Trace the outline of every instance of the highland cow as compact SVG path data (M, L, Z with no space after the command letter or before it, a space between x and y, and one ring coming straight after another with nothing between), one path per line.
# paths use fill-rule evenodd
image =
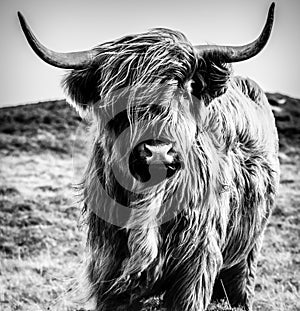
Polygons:
M88 299L95 298L96 310L139 310L143 300L158 295L167 311L204 311L211 301L227 298L231 305L251 309L257 261L265 228L273 205L279 178L278 141L273 115L264 92L252 80L234 76L230 64L248 59L259 53L268 41L273 23L274 7L272 3L265 27L258 39L247 45L234 47L209 45L193 46L182 33L164 28L157 28L145 33L128 36L98 46L92 50L72 53L59 53L49 50L38 41L20 14L21 25L31 47L45 61L59 68L72 69L65 77L63 85L70 100L83 116L87 114L93 117L91 129L92 148L89 162L82 184L82 192L87 229L87 241L88 255L86 269L88 284Z

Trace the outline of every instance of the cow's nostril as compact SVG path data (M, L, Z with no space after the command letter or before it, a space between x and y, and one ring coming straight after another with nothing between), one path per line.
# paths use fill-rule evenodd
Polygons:
M148 145L143 143L142 145L141 143L141 150L140 154L141 156L145 156L145 158L150 157L152 156L151 147L150 149Z

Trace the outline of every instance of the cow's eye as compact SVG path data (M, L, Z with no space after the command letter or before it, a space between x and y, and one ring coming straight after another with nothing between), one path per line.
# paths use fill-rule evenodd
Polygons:
M188 91L184 91L183 94L183 98L187 100L190 99L190 95Z

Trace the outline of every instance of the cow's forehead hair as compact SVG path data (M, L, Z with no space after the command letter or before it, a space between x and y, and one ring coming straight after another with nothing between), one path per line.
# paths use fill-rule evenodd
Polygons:
M184 44L192 48L192 45L187 38L183 33L179 31L166 28L153 28L148 31L143 33L128 35L122 37L99 45L96 49L110 51L114 52L115 48L120 47L129 46L133 50L142 52L147 47L164 42L164 43L168 43L174 45L180 45Z
M116 93L127 88L145 89L144 96L145 99L155 97L158 92L163 86L167 85L165 92L166 96L170 99L170 94L175 85L179 89L185 89L186 84L193 78L198 65L198 58L197 53L192 45L181 32L162 28L157 28L145 33L128 36L106 43L100 45L96 48L97 54L91 64L84 69L80 70L74 70L67 75L63 83L68 96L71 100L75 102L75 105L84 111L96 106L98 106L94 104L100 100L102 105L109 107L115 104L112 100ZM137 104L133 100L132 104Z
M157 28L145 33L126 37L98 46L97 49L99 53L95 61L99 64L100 79L99 77L101 97L117 89L131 85L139 87L147 84L164 83L167 81L176 80L181 87L192 77L197 64L197 58L193 47L182 33L167 29Z

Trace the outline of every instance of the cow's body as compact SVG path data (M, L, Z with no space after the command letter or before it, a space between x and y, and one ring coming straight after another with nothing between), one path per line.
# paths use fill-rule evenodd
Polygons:
M107 304L109 310L123 305L126 311L131 303L150 296L164 294L164 301L169 310L203 310L212 298L216 300L228 298L233 307L240 305L250 309L253 292L257 258L260 249L264 229L273 205L279 177L278 150L278 140L274 119L270 106L264 93L253 81L232 76L225 93L211 102L208 107L202 107L205 116L195 144L200 147L202 153L196 170L201 176L200 181L208 188L204 190L193 186L189 191L202 194L196 197L199 201L188 205L186 200L180 201L180 212L172 219L158 226L155 230L147 229L147 218L142 222L141 228L133 227L130 231L106 224L93 210L88 218L90 233L89 239L92 257L88 270L93 292L98 299L98 305L100 309ZM99 243L99 230L107 233L111 237ZM89 192L93 192L94 185L89 183L83 188ZM104 276L100 266L107 268L110 274ZM104 282L100 287L98 281L102 278ZM97 158L98 150L91 157ZM93 175L91 169L86 176ZM131 245L133 252L127 250ZM177 205L180 199L175 199ZM105 203L105 199L98 200Z
M212 299L217 300L227 297L231 305L251 309L257 258L261 245L264 230L272 208L279 178L278 141L274 119L266 97L261 89L251 80L233 76L228 63L247 59L254 56L263 48L271 32L274 6L272 5L264 31L254 43L240 47L193 46L180 32L159 28L143 34L129 36L101 45L90 51L65 55L48 50L39 43L21 16L21 23L30 44L40 57L54 66L71 69L64 81L65 90L76 108L93 116L91 135L93 146L88 167L82 183L84 210L88 232L87 238L88 256L86 265L88 298L95 298L97 311L138 310L142 301L150 296L161 296L167 311L204 311Z

